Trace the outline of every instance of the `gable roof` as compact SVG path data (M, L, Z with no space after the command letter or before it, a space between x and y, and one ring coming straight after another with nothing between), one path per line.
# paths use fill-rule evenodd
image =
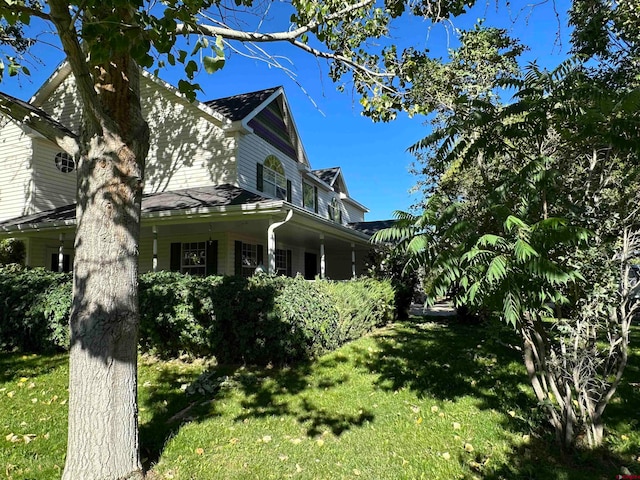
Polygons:
M313 170L310 172L324 182L331 186L333 186L340 172L340 167L334 167L332 168L321 169Z
M216 99L204 102L208 106L226 117L232 121L238 121L242 120L263 104L274 93L281 87L273 87L267 89Z

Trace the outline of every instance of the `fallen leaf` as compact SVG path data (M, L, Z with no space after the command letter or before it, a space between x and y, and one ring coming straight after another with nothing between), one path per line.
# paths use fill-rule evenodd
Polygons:
M474 447L469 443L465 443L464 446L464 450L467 452L472 452L474 451Z
M449 453L450 452L444 452L442 455L442 456L445 460L449 460L451 457Z
M36 438L36 435L34 434L27 434L22 436L25 443L26 444L30 443L32 441Z
M324 440L322 439L318 439L316 442L318 446L323 446L324 444Z
M7 393L7 395L9 398L13 398L14 394L15 396L15 391L11 391Z
M271 442L272 438L270 435L266 435L262 437L262 441L263 443L267 443Z
M361 471L358 469L353 469L353 471L354 475L359 476L361 475Z
M438 412L439 409L437 405L436 407L435 405L431 407L431 412L434 413Z
M459 430L461 428L461 424L457 422L453 422L453 424L452 425L454 430Z
M196 448L195 453L198 455L203 455L204 453L204 449L200 447L198 448Z
M420 411L420 407L416 406L411 406L411 410L415 413L418 413Z
M416 420L416 424L420 425L423 421L423 419L424 418L420 417Z

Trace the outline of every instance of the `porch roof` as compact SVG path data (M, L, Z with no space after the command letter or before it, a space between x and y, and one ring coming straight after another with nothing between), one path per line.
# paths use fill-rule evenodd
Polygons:
M168 212L178 210L190 210L196 208L203 208L250 204L269 200L269 199L229 184L224 184L209 187L191 188L173 191L144 194L142 201L142 215L158 212ZM0 230L9 231L43 228L49 226L70 226L75 225L76 217L76 204L70 204L64 206L7 220L0 222Z
M255 218L271 217L292 209L295 213L297 229L314 230L320 233L324 232L359 243L368 241L370 234L360 224L340 225L301 208L280 200L270 199L230 184L145 194L142 200L142 220L144 224L197 222L201 219L208 221L228 221L246 219L245 215L250 214ZM74 228L76 224L76 204L64 206L7 220L0 222L0 236L5 237L13 235ZM294 230L290 232L299 235L299 231ZM280 230L286 230L292 227L284 227Z

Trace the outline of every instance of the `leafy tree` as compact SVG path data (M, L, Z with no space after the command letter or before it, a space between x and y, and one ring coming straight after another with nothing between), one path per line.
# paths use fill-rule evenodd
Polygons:
M58 145L77 160L77 219L71 325L69 430L64 479L138 478L142 476L139 454L136 395L136 339L139 319L137 291L140 206L149 142L149 127L142 114L140 103L140 67L157 71L166 66L181 66L185 75L178 85L181 92L193 99L200 88L194 77L201 68L211 73L225 65L225 53L235 42L257 44L281 42L328 61L330 77L336 81L349 73L366 112L376 119L390 119L407 101L402 91L408 87L421 55L412 50L399 53L393 45L375 51L367 40L386 36L391 21L406 11L438 21L460 13L474 1L450 0L409 2L388 0L383 5L370 0L338 1L292 0L286 13L288 26L280 31L266 31L264 19L270 11L271 2L209 0L163 1L97 0L0 0L0 74L28 73L25 61L42 32L52 32L65 54L76 83L77 95L83 106L82 124L78 132L61 130L34 113L24 104L6 95L0 95L0 110ZM256 27L246 25L256 18Z
M452 292L455 303L486 313L496 312L521 333L525 366L535 394L563 446L572 447L581 439L592 448L601 444L603 437L603 414L621 380L628 358L630 325L638 308L630 278L630 266L638 252L640 227L638 215L640 131L640 82L630 65L638 63L633 48L615 45L616 50L606 49L607 60L596 64L584 58L567 62L550 73L531 65L525 75L499 82L515 91L512 102L504 106L492 95L457 95L452 113L436 124L433 133L411 148L423 156L427 197L422 214L404 216L398 227L379 234L379 240L405 239L405 249L432 272L431 297Z

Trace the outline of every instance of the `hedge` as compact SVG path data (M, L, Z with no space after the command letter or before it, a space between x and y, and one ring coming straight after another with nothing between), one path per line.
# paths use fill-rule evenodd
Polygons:
M167 359L186 354L193 356L213 356L224 363L282 364L316 357L393 319L393 289L388 281L361 279L343 282L318 281L309 282L300 277L294 278L259 275L250 278L213 276L204 278L169 272L141 274L139 286L140 318L140 349ZM15 267L0 267L0 350L43 351L67 349L69 341L67 323L71 302L71 276L40 269L28 269Z

